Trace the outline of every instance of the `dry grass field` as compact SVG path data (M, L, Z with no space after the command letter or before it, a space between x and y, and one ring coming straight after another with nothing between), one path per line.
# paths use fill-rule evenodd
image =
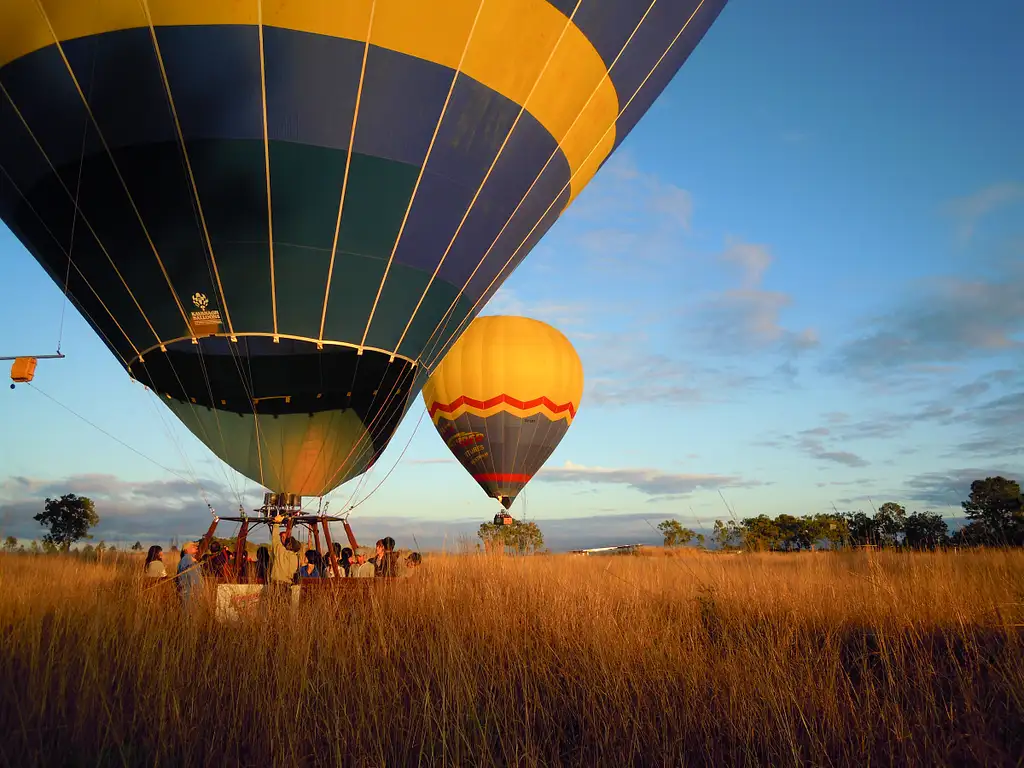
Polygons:
M235 625L218 624L206 610L186 618L167 587L143 593L139 561L91 564L72 558L15 556L0 557L0 760L7 765L416 765L967 764L1014 765L1024 757L1024 552L987 552L926 554L877 553L587 558L556 556L515 559L472 556L431 557L414 577L383 585L369 598L264 614Z

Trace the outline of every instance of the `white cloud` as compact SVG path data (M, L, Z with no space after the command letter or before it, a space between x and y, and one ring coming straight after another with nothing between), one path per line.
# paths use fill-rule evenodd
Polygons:
M199 488L193 483L178 479L168 480L130 481L103 474L82 474L60 479L10 477L0 481L0 521L6 534L28 539L41 537L45 532L32 518L43 509L45 497L53 498L69 493L88 496L95 502L101 523L94 529L95 538L111 541L161 541L174 534L198 535L204 532L210 520L210 514ZM214 508L222 514L233 514L237 507L237 497L223 485L208 479L198 480ZM248 510L259 507L262 495L244 498Z
M588 302L556 302L544 300L532 300L526 299L513 289L502 286L486 304L480 313L481 316L506 315L528 317L546 322L565 333L567 328L588 324L593 308Z
M1020 200L1024 200L1024 184L1013 182L1003 182L990 185L972 194L952 200L946 206L948 211L957 221L957 235L962 244L971 240L981 220L997 210Z
M914 287L904 302L899 303L894 311L865 323L869 332L841 346L834 364L837 372L873 376L904 372L911 366L918 366L917 372L923 372L922 366L940 366L936 372L949 372L943 365L963 360L1001 353L1024 351L1024 344L1019 337L1024 331L1024 271L1018 262L1005 264L991 279L952 277L935 279Z
M618 152L609 160L600 173L566 212L564 218L567 226L579 229L574 240L588 258L592 266L619 267L632 271L646 264L663 264L669 260L677 258L692 227L694 206L691 194L677 185L662 180L658 175L641 171L628 152Z
M795 331L784 327L781 318L782 312L793 304L792 296L786 293L764 289L763 284L764 276L774 259L767 245L745 242L729 238L725 249L718 257L720 262L740 269L739 287L725 290L704 300L694 310L695 319L691 333L700 337L706 346L721 352L747 353L755 349L777 346L785 353L792 355L817 346L819 342L818 333L812 328Z
M586 466L567 461L563 466L543 468L535 478L539 481L548 482L608 484L625 486L644 494L652 496L677 496L689 494L699 489L709 490L727 487L749 487L760 483L744 480L739 477L709 474L670 473L651 468L611 468Z

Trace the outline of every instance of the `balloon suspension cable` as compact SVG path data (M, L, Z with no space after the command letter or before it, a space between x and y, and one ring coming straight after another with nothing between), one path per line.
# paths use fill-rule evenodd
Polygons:
M426 409L420 412L420 416L405 446L393 465L381 480L366 496L351 507L350 511L368 500L383 484L397 467L401 461L411 444L422 422L424 415L426 415Z
M85 120L83 126L83 130L80 153L79 165L73 209L73 218L70 233L70 242L67 255L67 266L64 284L63 297L56 350L57 356L62 358L61 351L62 337L67 304L69 299L69 288L70 274L73 261L73 253L75 242L76 227L80 214L79 204L84 164L84 158L88 135L89 121ZM89 93L89 98L91 98L93 86L95 82L96 52L94 44L92 67L92 74L90 78Z
M30 382L28 386L77 418L147 461L186 482L193 482L184 476L148 456L102 428L45 392ZM199 486L201 494L205 497L205 491Z

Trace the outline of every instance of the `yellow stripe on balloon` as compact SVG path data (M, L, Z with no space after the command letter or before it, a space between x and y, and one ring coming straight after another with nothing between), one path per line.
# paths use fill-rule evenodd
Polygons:
M566 17L545 0L485 0L462 72L522 107L530 95L526 109L558 141L573 175L570 201L580 192L614 146L619 100L600 55L579 28L571 24L531 97L530 93L566 23ZM53 43L50 25L61 42L107 32L148 26L141 0L0 0L0 66ZM371 44L455 69L479 5L476 0L376 0ZM263 25L365 42L371 0L262 0ZM257 25L259 16L259 0L147 0L154 25ZM478 125L466 125L464 131L478 130Z

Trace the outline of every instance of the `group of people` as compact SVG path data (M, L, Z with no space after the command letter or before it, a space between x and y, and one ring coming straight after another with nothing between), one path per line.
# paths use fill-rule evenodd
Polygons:
M304 551L298 539L279 527L283 519L278 515L271 527L271 544L258 547L254 560L244 550L237 558L232 550L216 541L211 542L208 550L197 562L199 543L191 540L182 546L175 582L180 597L187 602L194 591L201 587L204 575L220 578L230 577L239 583L262 583L272 587L286 587L306 580L336 577L329 553L324 554L313 548ZM386 577L409 576L422 562L420 554L414 551L401 560L396 552L394 538L386 537L377 541L374 548L364 547L351 548L333 544L334 557L338 567L337 577L346 578ZM154 545L149 549L144 567L145 577L164 578L168 576L161 547Z

